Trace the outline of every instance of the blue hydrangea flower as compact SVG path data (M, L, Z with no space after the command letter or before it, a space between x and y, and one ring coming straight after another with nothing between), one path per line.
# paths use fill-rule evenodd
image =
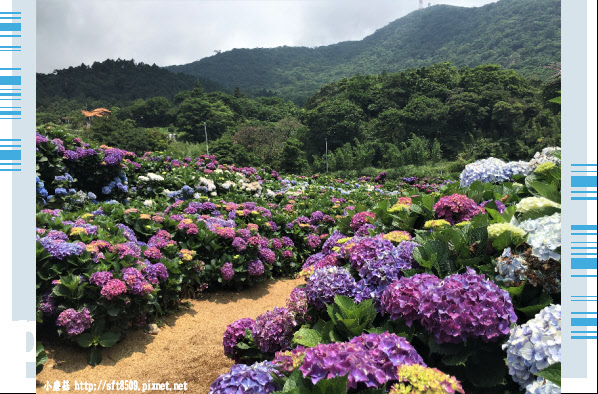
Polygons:
M523 389L534 382L535 378L534 374L553 364L561 362L561 305L550 305L539 312L535 317L522 326L516 326L512 331L508 341L502 347L507 350L507 362L510 374L515 382L519 383Z
M228 372L220 376L211 384L209 394L268 394L275 391L282 390L274 380L272 373L281 375L271 362L266 361L249 366L242 364L237 364L232 366Z

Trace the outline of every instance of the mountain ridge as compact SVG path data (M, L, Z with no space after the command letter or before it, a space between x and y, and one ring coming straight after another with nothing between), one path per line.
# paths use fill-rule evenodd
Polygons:
M165 66L169 70L211 80L228 89L233 89L237 86L251 94L267 89L275 91L284 98L300 103L324 84L357 74L378 74L384 71L393 72L449 61L460 67L471 67L487 63L495 63L514 70L527 77L546 78L551 72L543 68L548 63L560 61L560 0L502 0L482 7L473 8L439 5L413 12L390 23L358 41L348 41L317 47L304 47L282 46L274 48L237 48L183 65Z

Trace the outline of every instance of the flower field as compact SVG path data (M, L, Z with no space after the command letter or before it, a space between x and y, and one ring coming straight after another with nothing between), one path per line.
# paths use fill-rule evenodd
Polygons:
M306 283L294 289L288 299L254 319L246 318L232 322L223 334L222 352L237 363L213 382L209 393L429 393L498 392L560 393L560 149L549 147L526 162L506 162L490 158L466 165L459 180L404 178L391 180L384 171L374 178L338 179L322 175L304 176L280 175L277 171L219 163L214 156L176 158L157 152L140 156L114 147L90 145L54 126L37 129L37 289L38 331L46 337L57 337L80 345L93 366L102 362L102 348L113 347L132 327L144 327L202 292L243 289L273 278L302 277ZM38 346L38 370L42 369L46 353Z

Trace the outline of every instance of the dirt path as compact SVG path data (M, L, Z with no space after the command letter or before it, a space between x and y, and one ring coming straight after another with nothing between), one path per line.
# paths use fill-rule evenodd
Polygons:
M45 344L49 359L43 370L37 377L38 384L37 393L47 393L43 386L48 382L68 380L73 392L75 380L98 384L102 380L106 381L137 380L140 385L149 381L159 383L170 382L170 388L175 383L187 382L187 393L205 394L216 377L229 369L233 362L223 355L222 336L227 325L238 319L245 317L255 318L260 314L277 306L284 306L286 300L293 288L305 281L302 279L267 282L239 292L219 292L207 294L203 299L191 301L192 308L166 317L160 333L156 337L139 330L128 333L125 339L112 348L103 350L103 362L93 369L86 361L87 353L83 349L66 345Z

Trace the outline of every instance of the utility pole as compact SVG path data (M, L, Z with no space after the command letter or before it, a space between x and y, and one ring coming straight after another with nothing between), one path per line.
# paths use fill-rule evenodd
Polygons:
M207 128L206 121L204 121L204 129L206 142L206 146L207 156L209 156L208 138L207 133Z
M328 152L327 137L325 137L326 154L326 172L328 175Z

